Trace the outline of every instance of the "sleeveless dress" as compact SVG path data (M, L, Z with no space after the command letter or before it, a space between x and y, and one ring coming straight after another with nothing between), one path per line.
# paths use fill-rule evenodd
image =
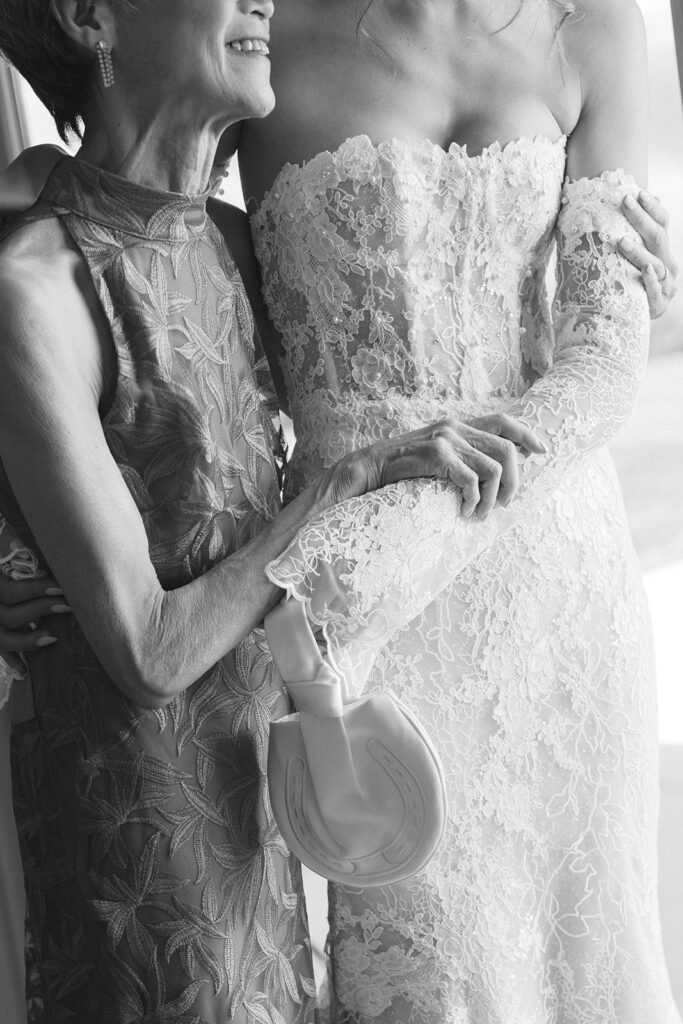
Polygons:
M459 419L505 411L538 430L549 453L520 459L520 491L508 508L497 506L485 521L460 516L460 495L446 484L413 480L334 507L308 525L268 574L308 607L350 692L388 688L416 713L440 752L451 803L444 841L425 872L401 884L367 890L331 885L329 949L334 1022L355 1024L680 1024L667 979L656 902L657 747L655 696L649 617L615 475L605 444L629 412L646 361L649 324L644 289L614 244L630 230L618 206L637 184L621 171L565 184L565 139L521 139L472 156L455 144L446 151L427 140L391 140L377 144L360 135L302 165L285 165L251 219L270 315L283 337L283 362L296 435L289 485L291 494L347 451L451 415Z
M310 1024L316 1017L312 968L299 865L289 854L272 820L265 783L265 749L270 718L286 713L286 703L261 631L257 630L161 711L137 708L110 681L73 617L55 616L47 622L60 644L28 658L37 717L15 728L13 747L16 816L23 854L30 919L44 1003L34 1007L34 1020L88 1024L226 1024ZM275 433L255 379L254 324L241 280L206 210L206 197L161 193L67 158L58 165L36 207L18 223L57 217L84 259L108 322L119 365L115 393L101 416L106 440L144 520L151 558L163 587L171 590L193 580L256 535L279 508ZM3 474L0 505L13 531L35 551L35 544Z

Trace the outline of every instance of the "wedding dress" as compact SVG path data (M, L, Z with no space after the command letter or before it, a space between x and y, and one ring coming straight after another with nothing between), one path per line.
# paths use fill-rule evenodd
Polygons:
M444 842L426 870L403 884L361 891L335 884L330 891L330 962L335 1021L351 1024L679 1024L665 969L656 901L657 749L655 695L648 613L615 475L605 444L629 412L647 355L648 307L637 273L617 254L614 242L630 232L618 205L637 184L621 171L565 184L565 139L522 139L472 156L455 144L446 151L426 140L374 143L360 135L302 165L285 165L251 221L271 317L284 338L284 367L297 439L288 484L290 495L349 450L436 420L504 411L529 424L548 446L548 455L520 458L521 487L513 502L482 521L460 516L460 495L445 483L411 480L332 508L312 522L270 570L271 578L307 605L350 692L388 688L416 713L440 752L451 804ZM555 295L546 291L555 261Z

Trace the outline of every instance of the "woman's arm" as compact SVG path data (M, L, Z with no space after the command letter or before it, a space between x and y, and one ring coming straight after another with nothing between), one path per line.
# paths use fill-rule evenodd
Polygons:
M46 282L37 290L27 278L5 271L0 286L3 325L0 349L0 455L13 491L51 569L104 668L125 694L140 704L151 706L166 702L201 675L256 625L277 598L277 588L265 578L264 565L294 537L297 527L330 500L330 480L324 481L265 527L261 536L199 579L174 592L163 591L152 565L142 520L105 441L98 412L102 372L85 312L62 300L57 289Z
M582 17L573 24L565 44L569 59L576 60L582 81L583 109L568 145L566 183L556 233L558 245L557 291L554 306L554 342L553 365L507 413L534 426L549 448L549 462L570 458L607 441L629 414L646 364L649 335L645 297L632 269L617 253L623 231L622 202L637 199L637 183L647 184L647 76L645 34L640 12L633 0L604 0L598 5L586 2ZM539 471L530 468L532 478Z

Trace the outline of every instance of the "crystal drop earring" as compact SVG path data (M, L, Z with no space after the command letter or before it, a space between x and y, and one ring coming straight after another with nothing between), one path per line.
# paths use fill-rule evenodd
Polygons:
M115 83L115 79L113 66L111 48L103 41L101 40L96 43L96 52L102 84L105 89L112 87Z

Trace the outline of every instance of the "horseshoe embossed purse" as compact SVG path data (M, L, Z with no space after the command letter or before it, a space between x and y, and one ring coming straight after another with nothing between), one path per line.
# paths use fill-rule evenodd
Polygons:
M340 679L323 658L313 636L303 604L291 598L278 606L266 617L265 628L272 655L297 712L271 724L267 770L271 804L279 828L290 850L311 870L331 880L360 888L397 882L421 870L436 850L445 822L446 800L443 770L433 746L412 713L386 691L344 703Z

